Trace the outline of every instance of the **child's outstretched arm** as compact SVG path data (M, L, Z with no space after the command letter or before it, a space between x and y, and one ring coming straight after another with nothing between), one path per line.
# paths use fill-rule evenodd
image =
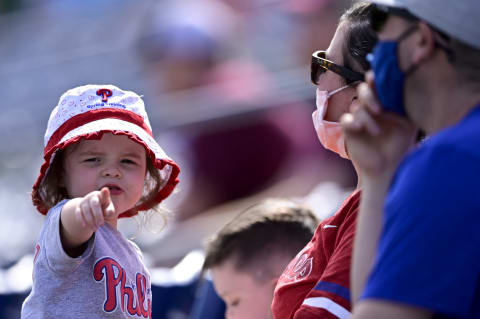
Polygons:
M108 188L103 188L99 191L95 191L91 192L84 197L72 199L65 204L61 211L60 228L61 239L63 248L70 256L75 257L81 255L85 247L82 247L99 227L103 225L106 217L115 215L115 209L110 197L110 193Z

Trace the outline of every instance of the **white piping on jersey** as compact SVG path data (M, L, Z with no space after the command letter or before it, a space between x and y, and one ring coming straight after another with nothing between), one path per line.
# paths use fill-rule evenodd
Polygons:
M333 225L325 225L324 224L323 229L332 228L336 228L339 226Z
M303 305L306 305L317 308L322 308L326 310L341 319L346 319L350 317L351 313L346 309L340 305L336 303L330 299L323 297L314 297L312 298L308 298L304 300Z

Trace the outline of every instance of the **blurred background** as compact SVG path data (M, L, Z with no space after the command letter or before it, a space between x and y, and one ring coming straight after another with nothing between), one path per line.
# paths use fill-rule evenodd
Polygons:
M315 109L315 89L309 81L310 59L312 51L327 48L341 13L351 4L349 0L0 0L0 318L19 318L21 303L30 290L34 246L44 218L34 210L29 194L42 162L43 136L49 115L62 93L73 87L86 84L111 84L143 95L155 136L164 150L182 167L179 188L165 203L172 213L160 234L138 229L136 220L122 221L122 231L137 242L144 252L151 271L154 298L153 318L223 318L221 304L215 298L208 280L201 277L203 242L240 211L266 197L293 197L310 204L321 218L331 215L357 181L349 162L322 148L312 125L311 114Z

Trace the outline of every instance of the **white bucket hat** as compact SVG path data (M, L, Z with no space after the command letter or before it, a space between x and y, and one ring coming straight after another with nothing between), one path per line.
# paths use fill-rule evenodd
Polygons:
M448 35L469 45L480 50L480 2L477 0L463 0L459 1L451 0L368 0L370 2L388 7L394 7L408 10L410 13L434 26Z
M179 167L174 161L170 159L154 139L143 101L136 93L129 91L124 91L112 85L86 85L68 90L60 97L59 102L50 115L44 139L44 162L40 169L40 173L33 187L32 197L34 204L40 213L46 214L49 208L45 203L39 191L39 187L44 179L51 164L57 150L63 149L83 139L100 139L103 133L110 132L114 134L122 134L145 147L147 154L151 159L154 167L158 169L163 182L158 192L151 201L121 214L120 217L131 217L139 211L149 209L169 196L178 182Z

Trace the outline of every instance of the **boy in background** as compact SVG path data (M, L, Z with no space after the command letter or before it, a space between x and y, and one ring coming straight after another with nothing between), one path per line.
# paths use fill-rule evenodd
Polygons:
M311 210L290 200L282 199L268 199L260 203L248 208L223 227L207 244L204 270L210 269L215 290L226 303L226 310L225 317L230 319L239 318L261 319L272 318L271 307L274 289L279 276L292 258L309 242L319 222Z

